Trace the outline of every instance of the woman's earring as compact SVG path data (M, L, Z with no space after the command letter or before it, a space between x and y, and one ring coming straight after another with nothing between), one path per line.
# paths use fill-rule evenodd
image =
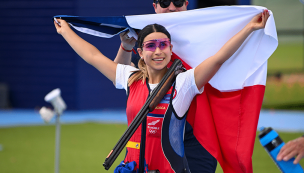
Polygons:
M171 55L173 55L172 52Z
M143 57L140 58L143 59Z

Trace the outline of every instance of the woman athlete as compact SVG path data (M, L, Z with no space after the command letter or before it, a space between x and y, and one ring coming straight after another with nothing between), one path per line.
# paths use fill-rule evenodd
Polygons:
M204 86L215 74L224 62L232 56L238 49L249 35L256 30L264 28L269 15L269 11L265 10L260 14L256 15L244 28L235 35L215 54L204 61L195 68L179 74L176 78L174 85L154 111L149 113L147 118L145 158L145 162L149 170L158 170L162 173L167 173L176 172L172 169L175 165L168 161L168 153L163 149L166 147L162 142L162 136L166 133L178 133L181 128L183 131L186 114L191 102L195 95L203 92ZM58 19L60 26L54 21L58 34L61 34L68 43L80 57L97 69L115 84L116 88L123 88L127 91L128 97L126 115L127 113L128 124L130 124L145 102L149 94L158 84L168 70L167 66L170 61L173 47L170 35L163 26L156 24L149 25L142 29L137 40L138 46L137 50L141 58L138 64L139 70L133 66L118 64L106 57L95 47L78 36L69 26L64 20ZM141 128L138 129L127 144L127 154L124 163L135 163L134 171L138 170L141 135ZM177 122L179 120L184 123L176 123L173 129L167 129L163 133L162 128L163 119L167 116L168 112L174 114L172 121ZM187 163L179 160L177 166L181 166L189 172ZM175 141L170 139L171 144L181 145L178 139ZM183 151L175 150L177 154Z

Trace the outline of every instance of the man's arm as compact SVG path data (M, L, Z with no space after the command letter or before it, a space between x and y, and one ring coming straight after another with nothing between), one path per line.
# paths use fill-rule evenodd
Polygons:
M135 45L136 41L137 40L132 37L131 38L128 36L128 32L124 32L120 34L121 44L116 57L115 56L114 62L121 64L130 65L131 65L132 50Z
M293 163L295 164L299 163L299 162L304 156L304 134L303 136L288 142L287 143L287 144L282 147L277 157L277 160L280 161L282 160L287 161L292 158L296 156L296 157Z

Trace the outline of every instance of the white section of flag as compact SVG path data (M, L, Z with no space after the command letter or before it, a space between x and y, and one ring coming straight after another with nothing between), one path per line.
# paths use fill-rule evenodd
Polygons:
M71 23L69 23L70 25L71 26L78 31L84 33L99 37L107 38L111 38L115 36L117 34L113 35L97 31L89 28L81 27L76 26Z
M215 54L229 39L239 31L256 15L260 13L267 8L256 6L221 6L174 13L154 14L146 15L126 16L127 22L132 28L141 29L147 25L156 23L165 26L171 34L173 47L173 52L175 53L187 63L191 66L195 67L207 58ZM275 50L277 48L278 42L273 14L270 10L270 15L265 28L254 32L250 35L239 49L230 59L225 62L217 73L209 82L212 86L221 91L232 91L241 89L246 86L250 86L259 84L266 85L267 65L267 60Z

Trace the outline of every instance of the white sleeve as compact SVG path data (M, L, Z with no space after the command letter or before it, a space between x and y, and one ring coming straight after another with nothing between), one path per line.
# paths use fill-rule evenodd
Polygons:
M125 89L127 92L128 84L128 80L130 76L133 72L138 70L138 69L132 66L120 64L117 64L116 74L115 83L115 87L118 89Z
M203 86L200 90L197 87L195 83L194 73L194 69L191 69L187 71L179 74L176 79L176 84L175 88L177 93L175 97L172 102L173 103L173 107L178 116L180 117L184 116L184 115L189 108L192 101L195 96L195 95L200 94L203 92L204 88Z

